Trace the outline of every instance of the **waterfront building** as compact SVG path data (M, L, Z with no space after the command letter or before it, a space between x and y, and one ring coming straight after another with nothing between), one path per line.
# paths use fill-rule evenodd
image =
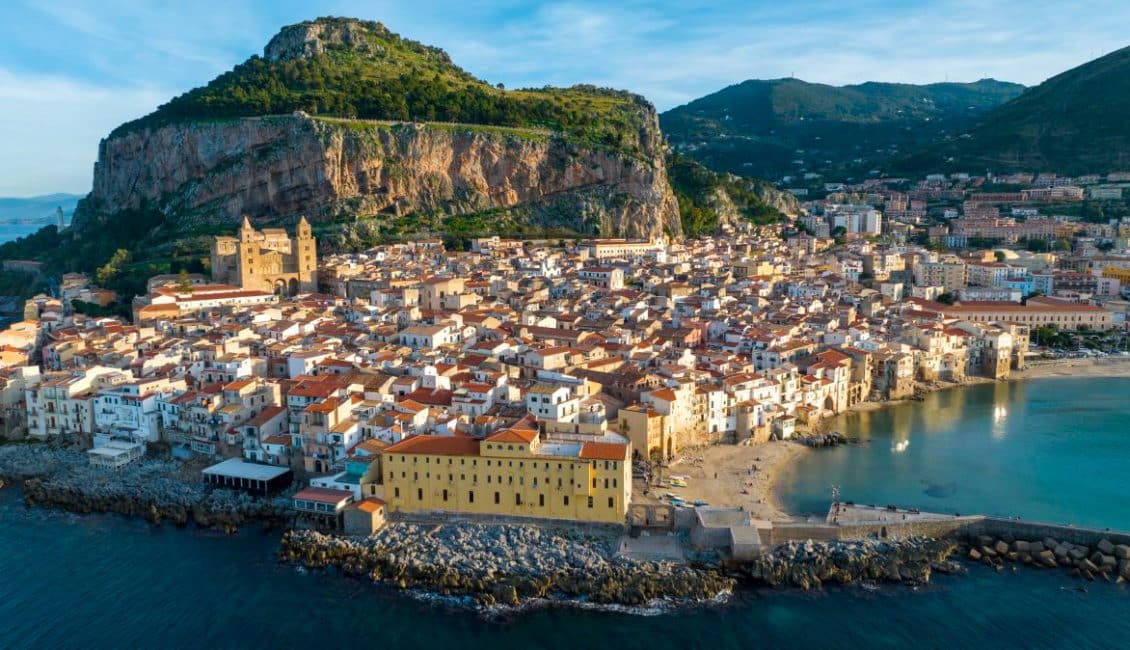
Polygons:
M616 523L624 522L631 497L631 444L616 435L590 440L567 436L544 436L535 429L513 428L502 430L481 440L467 437L425 435L412 437L386 448L381 455L385 499L390 512L448 512Z

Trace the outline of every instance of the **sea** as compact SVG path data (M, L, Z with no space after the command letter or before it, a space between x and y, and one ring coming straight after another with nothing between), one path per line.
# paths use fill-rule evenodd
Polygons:
M966 575L938 576L926 587L850 586L811 591L742 589L725 603L708 607L611 611L574 606L477 613L423 594L406 594L333 572L303 570L275 562L278 534L247 529L234 536L148 523L109 515L78 515L24 508L17 487L0 492L0 648L287 648L291 647L464 648L913 648L1130 648L1130 589L1106 582L1082 583L1063 572L1028 569L998 572L974 564ZM845 418L836 425L868 442L810 453L782 482L780 496L789 506L817 513L829 503L831 483L858 502L897 503L944 511L988 511L1045 520L1130 529L1125 491L1130 450L1130 379L1043 379L944 391L919 402Z

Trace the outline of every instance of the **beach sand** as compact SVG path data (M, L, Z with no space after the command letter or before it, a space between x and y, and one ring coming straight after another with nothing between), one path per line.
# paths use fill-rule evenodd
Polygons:
M664 479L673 476L685 476L689 485L685 488L672 487L654 488L645 498L641 484L634 485L633 502L662 503L659 497L666 492L671 492L690 502L701 500L712 506L744 506L757 519L785 520L790 518L777 501L775 495L775 484L781 471L811 449L798 443L789 441L772 441L763 444L747 446L726 444L704 447L684 449L674 463L663 471ZM752 466L757 468L751 473Z
M642 481L637 481L633 488L633 501L641 503L662 503L661 495L668 492L679 496L688 502L703 501L712 506L736 507L743 506L756 518L780 521L794 518L783 509L776 497L776 483L783 470L813 449L792 441L773 441L751 446L726 444L684 449L670 467L664 469L662 475L666 480L672 476L687 477L687 488L667 487L653 488L645 497ZM1035 362L1026 370L1012 373L1013 381L1046 377L1130 377L1130 358L1113 357L1098 359L1069 359ZM862 402L853 406L850 411L874 411L900 402ZM965 384L938 384L936 390L993 382L988 378L971 377Z
M1047 361L1032 361L1026 370L1015 372L1011 375L1013 379L1026 379L1048 377L1130 377L1130 357L1107 357L1094 359L1066 359Z

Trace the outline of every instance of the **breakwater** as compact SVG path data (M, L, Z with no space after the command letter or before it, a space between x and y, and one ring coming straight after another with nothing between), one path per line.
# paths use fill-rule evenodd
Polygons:
M760 557L738 565L740 572L760 584L771 586L792 586L804 589L817 588L827 584L848 584L858 582L886 582L916 585L929 582L933 572L956 573L963 571L961 565L950 558L960 546L953 540L920 538L901 540L816 541L810 540L787 542L774 547Z
M347 538L300 530L288 531L282 538L279 553L281 561L311 568L337 567L349 575L364 576L375 582L405 589L419 589L447 596L465 596L474 606L515 606L535 600L560 601L583 600L589 603L640 606L662 601L669 603L699 603L715 600L731 591L736 582L713 568L688 566L676 563L639 561L616 556L617 536L605 533L592 534L572 529L553 529L530 525L494 525L462 524L425 525L392 523L368 538Z

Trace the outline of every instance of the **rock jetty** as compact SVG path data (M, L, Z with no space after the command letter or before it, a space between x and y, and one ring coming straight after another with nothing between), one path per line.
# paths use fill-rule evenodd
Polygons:
M813 541L783 543L752 562L742 565L741 571L758 583L770 586L791 586L806 589L817 588L827 583L844 584L863 581L920 584L929 582L932 572L953 573L962 571L961 565L949 559L960 546L956 541L921 538L893 541L870 540L817 542Z
M79 449L42 444L19 444L0 447L0 480L23 481L24 500L27 505L61 509L78 513L109 512L146 519L154 523L163 522L185 525L191 521L202 527L213 527L232 532L238 527L252 521L263 521L272 525L282 524L290 514L287 499L258 499L241 492L206 487L195 470L177 461L146 458L122 468L112 470L90 466L86 454Z
M1121 582L1130 581L1130 545L1113 543L1107 539L1101 539L1093 546L1062 541L1050 537L1038 540L1026 540L983 535L970 538L966 556L970 560L1000 569L1007 563L1015 563L1044 568L1062 568L1068 570L1074 575L1090 580L1099 578Z
M598 604L640 606L662 601L677 603L705 602L730 592L736 582L713 569L627 559L615 555L617 536L613 533L594 533L564 528L547 528L531 525L444 524L431 525L392 523L368 538L347 538L303 530L288 531L282 539L279 556L282 561L311 568L336 567L351 575L366 576L376 582L404 589L418 589L449 596L467 596L476 606L516 606L539 599L554 601L582 601Z

